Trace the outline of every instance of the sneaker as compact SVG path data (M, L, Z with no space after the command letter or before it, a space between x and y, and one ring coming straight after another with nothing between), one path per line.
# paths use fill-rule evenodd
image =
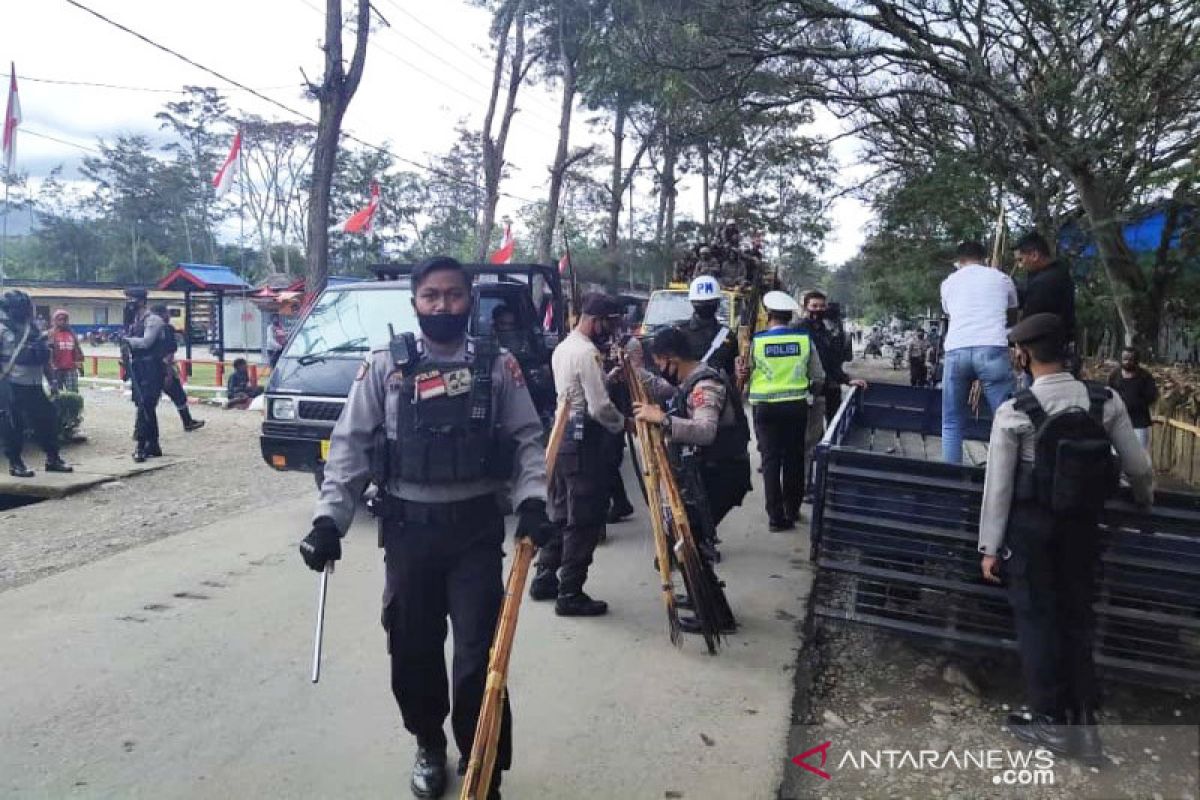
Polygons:
M573 594L560 594L557 599L555 610L556 615L569 617L582 616L600 616L606 614L608 609L607 602L594 600L585 593L580 592Z

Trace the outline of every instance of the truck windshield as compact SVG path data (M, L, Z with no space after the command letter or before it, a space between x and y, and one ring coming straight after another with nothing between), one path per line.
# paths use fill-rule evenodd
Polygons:
M685 291L680 291L657 291L652 294L646 307L642 325L645 331L650 332L659 328L680 323L690 319L694 311ZM729 296L722 294L718 311L718 319L724 324L728 324L729 316Z
M406 285L385 289L328 291L321 296L298 330L285 355L296 358L325 356L361 359L364 352L388 346L388 323L392 325L396 332L417 330L417 320L410 301L411 293Z

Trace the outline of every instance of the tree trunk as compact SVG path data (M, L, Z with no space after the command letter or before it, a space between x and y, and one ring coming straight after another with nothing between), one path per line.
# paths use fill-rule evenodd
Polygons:
M1144 352L1152 352L1157 338L1156 323L1150 319L1148 296L1149 286L1124 238L1122 227L1109 201L1090 173L1076 170L1071 176L1082 206L1088 218L1099 257L1112 291L1114 303L1124 331L1125 344L1137 347Z
M613 132L613 156L610 180L610 192L606 241L609 278L610 285L615 287L619 279L620 258L619 253L619 233L620 215L623 207L622 200L624 192L623 148L627 109L624 99L618 94L616 105Z
M562 189L568 167L568 150L573 107L577 87L576 56L569 51L564 24L564 0L558 2L559 20L559 41L560 65L563 71L563 85L560 111L559 134L554 162L550 172L550 181L546 212L537 249L537 261L543 264L550 263L554 232L558 216Z
M525 62L525 10L523 0L517 0L511 15L502 26L493 80L493 89L481 137L484 169L484 197L479 227L476 260L482 262L486 260L495 223L496 210L499 200L499 187L505 163L504 158L508 134L515 111L515 99L529 66ZM513 50L509 65L509 78L505 103L498 133L492 137L492 128L507 47L508 31L515 21Z
M703 225L707 232L711 226L710 195L710 174L711 168L709 148L707 142L701 144L702 168L702 189L703 211Z
M313 158L312 183L310 193L307 256L308 261L306 292L314 295L325 288L329 272L329 208L331 189L342 122L346 110L360 83L364 67L370 19L370 0L357 0L356 43L348 71L344 69L342 54L342 0L326 0L325 71L321 86L309 86L319 101L320 112Z

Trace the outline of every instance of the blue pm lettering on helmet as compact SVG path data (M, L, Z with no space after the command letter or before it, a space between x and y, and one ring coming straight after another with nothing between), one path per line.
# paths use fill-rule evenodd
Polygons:
M785 343L774 343L765 345L764 351L765 357L792 357L801 355L801 345L797 342L787 342Z

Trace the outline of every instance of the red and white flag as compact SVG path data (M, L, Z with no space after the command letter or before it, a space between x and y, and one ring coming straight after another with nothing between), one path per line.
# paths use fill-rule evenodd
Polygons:
M227 193L232 187L233 182L236 178L240 161L240 155L242 140L242 135L240 129L236 133L230 151L219 170L212 180L212 184L218 197Z
M15 164L16 156L16 139L17 129L21 121L21 113L15 69L15 64L10 63L10 83L7 101L3 133L3 153L5 172L11 172Z
M372 233L374 216L378 208L380 200L380 188L377 181L372 180L370 188L370 199L368 205L351 216L344 224L342 229L344 233L362 233L368 235Z
M511 262L515 251L515 241L512 231L511 223L507 223L505 229L503 240L500 248L494 252L489 257L489 263L496 264L506 264Z

